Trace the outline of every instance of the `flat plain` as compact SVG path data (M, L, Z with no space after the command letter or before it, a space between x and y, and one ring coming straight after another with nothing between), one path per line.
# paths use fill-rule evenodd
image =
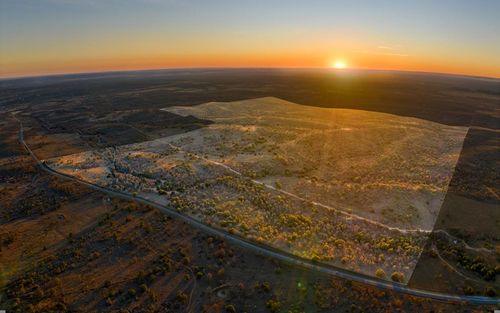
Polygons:
M164 109L170 113L210 121L208 126L191 131L143 142L63 156L46 160L46 164L55 170L94 184L140 196L189 215L205 223L251 240L281 249L307 259L323 262L381 278L407 282L416 264L441 207L467 131L465 127L452 127L418 119L358 110L320 108L295 104L276 98L263 98L223 103L211 102L195 106L171 107Z
M201 206L187 206L185 212L239 235L252 236L253 228L246 235L240 225L253 222L262 211L270 228L263 229L264 242L312 259L311 250L333 258L320 260L373 275L377 268L396 263L398 267L384 270L387 280L393 271L406 271L393 258L358 269L357 259L341 259L351 247L365 249L350 230L357 229L369 235L368 239L397 238L397 233L359 218L365 218L395 228L433 227L430 234L402 236L418 251L399 260L411 260L420 253L412 274L403 278L409 287L452 294L497 297L500 291L498 262L500 235L498 165L500 84L497 79L375 71L338 73L312 70L196 70L91 74L0 80L0 208L0 307L16 312L42 311L123 312L129 311L220 312L231 310L253 312L324 312L369 311L373 312L488 311L494 307L442 302L409 296L324 275L259 255L219 238L210 237L149 207L111 198L79 184L51 176L37 168L18 140L19 124L13 115L23 122L26 142L41 159L50 160L87 153L106 169L125 173L113 187L131 191L146 187L138 196L147 196L166 203L173 196L181 206L185 197ZM243 99L262 99L271 95L293 103L321 108L333 108L382 117L412 130L403 136L395 136L386 128L379 139L361 131L359 125L338 127L340 131L324 133L342 134L330 148L345 152L349 145L342 145L342 137L361 144L348 149L369 147L368 143L401 142L407 137L424 144L423 155L440 157L432 172L442 174L431 179L397 170L395 154L401 153L411 160L419 159L404 149L387 149L386 166L394 169L390 184L365 174L377 168L357 160L360 182L349 181L351 172L336 169L337 160L328 160L321 153L322 143L314 141L310 152L294 148L294 138L266 136L265 128L279 132L279 126L262 124L261 135L230 131L239 120L204 119L196 106L211 105L222 107ZM276 239L293 235L292 228L302 235L303 227L280 225L282 213L300 213L314 201L333 207L333 211L313 204L308 217L342 223L350 228L333 234L340 241L330 249L318 250ZM212 215L202 214L209 206L201 201L215 192L209 187L203 193L192 188L198 174L208 178L227 177L219 185L224 200L239 194L249 199L265 196L274 208L267 213L248 201L244 202L253 213L248 219L237 200L229 202L224 215L224 206L216 206ZM400 204L411 203L421 213L408 216L382 212L381 202L369 202L369 208L356 204L355 197L368 196L373 200L383 199L379 192L388 192L388 199ZM209 142L222 142L214 137L223 135L234 142L241 138L237 147L191 144L191 133L205 133ZM124 172L136 168L134 174L147 173L150 168L169 179L187 184L184 190L173 190L171 184L156 185L156 179ZM284 163L274 159L274 151L295 161L310 157L316 163L305 171L294 162ZM432 165L430 157L408 165L418 171ZM321 194L322 187L345 193L345 199ZM461 152L456 151L462 130L467 129ZM408 179L419 188L394 183L399 179ZM345 176L332 177L325 164ZM301 197L314 196L306 201L285 195L285 191ZM350 184L350 188L338 188L338 178ZM113 158L120 161L118 168L107 163ZM322 232L310 219L315 234ZM359 216L351 219L340 211ZM238 191L226 185L248 188ZM449 149L442 149L444 141L450 143ZM434 132L448 135L436 139ZM279 146L269 153L269 146Z

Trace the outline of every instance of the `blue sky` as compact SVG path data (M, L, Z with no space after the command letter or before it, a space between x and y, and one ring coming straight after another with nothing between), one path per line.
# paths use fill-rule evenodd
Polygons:
M254 63L268 55L270 60L290 50L290 63L299 64L299 57L304 58L304 66L314 66L331 51L332 57L342 56L362 63L377 62L376 58L370 61L354 54L369 53L382 55L390 50L394 57L406 55L414 58L410 63L435 67L441 62L455 62L458 70L466 65L478 68L478 73L486 71L488 66L492 67L490 75L500 74L500 65L497 57L500 53L500 1L487 0L471 1L456 0L426 1L244 1L121 0L84 1L74 0L22 0L10 1L0 0L0 64L13 73L27 71L30 66L50 72L50 64L58 60L72 64L78 62L112 63L113 57L125 60L132 57L158 61L176 58L180 60L202 50L206 50L208 64L227 55L235 65L240 54L243 66L248 59ZM202 55L177 63L190 62L202 65ZM381 60L381 64L389 64L389 60ZM400 60L394 60L399 67Z

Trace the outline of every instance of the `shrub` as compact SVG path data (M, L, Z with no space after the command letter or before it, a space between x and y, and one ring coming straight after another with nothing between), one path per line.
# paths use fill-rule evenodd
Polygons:
M271 287L269 282L263 282L261 286L264 291L269 292L271 291Z
M375 271L375 275L379 278L384 278L386 275L385 271L383 269L379 268Z
M469 286L466 286L464 289L464 293L467 295L472 295L476 293L473 287Z
M134 288L130 288L129 290L128 288L128 295L131 297L135 297L136 293L136 290Z
M224 268L220 268L217 272L217 276L223 276L225 272Z
M176 296L176 299L180 302L185 304L186 302L187 304L188 296L188 295L183 292L179 291Z
M400 272L393 272L391 276L391 279L396 282L403 282L404 280L404 274Z
M146 284L141 284L140 287L141 291L144 292L148 291L149 288L148 287Z
M60 311L65 312L67 311L67 307L64 303L60 302L55 306L56 311L57 310Z
M489 286L487 287L486 287L485 291L485 295L489 297L496 297L497 293L494 288L493 288Z
M216 258L220 258L221 259L225 257L225 250L222 248L218 249L214 254L214 255Z
M278 181L275 182L275 187L278 189L282 189L282 184Z
M267 301L266 306L269 310L270 312L274 313L278 312L281 308L281 303L277 300L275 300L271 299Z

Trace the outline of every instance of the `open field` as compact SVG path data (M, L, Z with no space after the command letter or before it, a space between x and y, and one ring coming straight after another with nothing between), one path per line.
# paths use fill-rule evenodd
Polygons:
M172 138L171 143L185 151L222 163L240 172L245 176L297 195L310 201L346 210L395 227L431 230L445 194L458 158L467 129L458 127L452 127L386 114L344 109L324 109L300 105L270 97L226 103L210 103L189 107L170 107L164 110L184 116L190 115L216 122L208 127Z
M384 114L350 110L321 109L297 105L273 97L230 103L209 103L193 107L173 107L168 109L175 114L213 121L209 126L186 133L135 144L85 152L47 160L47 164L56 170L102 186L141 195L163 205L171 206L208 224L225 229L249 239L268 244L306 258L329 263L363 273L404 282L410 277L422 249L440 208L466 132L464 128L443 126L438 124ZM402 273L401 277L390 274Z
M446 230L452 237L438 231L430 235L411 277L404 277L410 287L456 294L498 295L500 291L498 263L500 235L499 231L498 144L500 87L498 79L374 71L335 73L330 71L302 70L195 70L191 71L161 71L58 76L0 81L0 177L1 203L2 265L10 257L17 259L4 277L4 283L18 282L20 278L31 279L29 268L55 277L81 291L87 280L100 284L101 279L115 281L103 273L107 263L94 264L94 272L79 266L66 268L67 273L78 273L70 277L47 270L46 264L38 263L39 252L32 248L47 246L46 254L56 254L70 242L60 239L87 227L78 222L79 216L111 209L108 205L95 210L90 202L77 202L82 186L52 183L39 175L38 170L24 153L17 139L18 125L7 112L19 112L15 115L23 121L26 141L38 156L47 159L86 151L118 146L118 152L126 145L159 139L166 148L164 137L203 129L216 124L208 120L166 112L164 108L177 105L188 106L211 101L232 101L273 95L293 102L328 108L356 109L394 114L402 118L417 118L421 126L429 122L469 128L443 204L434 223L434 230ZM311 287L303 298L301 290L289 287L296 284L295 277L312 277L313 273L280 265L282 275L269 275L272 262L235 248L241 254L234 263L240 265L235 273L226 267L226 281L241 281L247 286L268 280L275 290L288 290L285 296L249 291L241 293L232 289L230 300L210 297L200 301L223 310L226 302L235 304L238 311L267 312L267 296L279 299L285 313L297 299L305 299L301 311L345 312L354 303L367 311L460 311L487 310L481 307L439 305L385 292L383 297L376 289L322 277L328 284L319 284L316 290L329 289L322 299L329 303L324 310L315 306ZM172 162L197 163L196 170L202 166L234 178L238 182L249 182L233 172L210 166L201 159L177 151ZM57 301L66 299L67 307L73 309L82 301L100 296L105 287L57 298L45 293L44 298ZM354 206L351 213L390 224L399 218L399 228L410 228L412 224L425 222L417 218L409 223L394 215L381 216ZM104 300L83 306L90 311L118 310L123 307L146 311L146 304L136 304L135 300L117 301L109 308ZM335 218L346 225L361 228L374 238L383 233L340 213ZM140 233L139 237L155 246L162 246L155 238L163 238L161 233L170 229L178 229L181 224L173 223L151 233ZM291 199L283 194L284 184L280 179L281 191L264 188L263 192L272 199L280 195L300 213L302 205L298 198ZM161 196L154 182L147 195L163 201L172 194L167 184ZM109 241L111 246L118 251L132 249L130 253L122 255L124 260L134 254L132 246ZM169 294L162 303L174 302L176 295L160 284L155 292ZM116 275L118 289L126 295L128 287L139 291L139 284L129 287ZM2 307L12 308L16 295L3 295ZM21 297L23 303L39 302L25 286L26 296ZM230 161L231 151L225 151L226 158L219 157L220 150L211 157L222 162ZM337 235L348 237L346 248L356 243L351 232ZM249 152L249 160L267 157L265 150L256 155ZM208 250L202 239L194 255ZM138 220L146 226L155 222L139 215ZM100 219L85 217L92 229ZM64 253L53 261L55 265L67 260ZM148 266L146 259L138 258L145 272ZM356 264L340 262L339 266L356 268ZM210 217L218 227L221 217L215 215ZM41 280L36 283L44 289L52 288ZM227 223L225 229L233 228L239 234L239 227ZM101 242L88 241L89 247L99 246ZM25 222L36 231L26 233ZM201 194L185 195L189 198L208 196ZM59 210L64 210L65 219L58 218ZM89 235L97 236L106 225ZM365 269L372 274L379 266ZM335 253L344 253L344 249L335 247ZM124 282L130 273L122 271ZM42 236L52 229L55 235ZM245 165L244 160L239 160L234 165ZM118 208L126 208L126 204L120 201ZM274 218L268 222L274 226L278 220ZM277 246L286 246L283 241L276 241ZM70 278L80 276L85 279L77 281ZM338 205L332 205L336 210L345 209ZM109 264L116 265L118 261L113 258ZM422 250L417 237L414 243ZM270 176L271 187L277 187ZM205 264L206 260L200 259L198 265ZM329 210L317 208L321 214ZM210 285L216 288L219 280ZM211 129L208 134L219 134ZM177 311L186 311L180 305ZM109 254L102 254L103 261ZM84 191L81 197L89 197ZM174 236L172 242L180 240ZM137 182L145 181L143 176Z
M326 312L365 311L377 312L398 311L443 311L466 312L491 309L491 307L437 302L398 294L322 275L265 258L196 231L181 222L166 217L157 210L125 201L114 200L80 185L56 178L38 170L17 140L18 123L4 115L0 127L4 135L0 140L3 153L0 170L2 193L10 196L0 198L2 208L9 208L8 214L0 215L0 306L12 312L152 312L157 311L180 312L229 312L233 308L238 312ZM26 198L24 191L42 191L38 197L39 205L19 206L18 201ZM58 206L51 205L53 197L57 198Z

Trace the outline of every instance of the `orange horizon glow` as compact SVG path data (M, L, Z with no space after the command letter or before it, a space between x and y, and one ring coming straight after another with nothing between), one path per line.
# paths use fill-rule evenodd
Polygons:
M172 69L184 68L188 69L197 68L321 68L381 70L424 72L487 77L492 78L500 78L500 70L490 67L480 69L477 65L451 64L437 60L429 60L414 58L402 58L368 54L364 55L356 55L338 60L327 56L309 56L305 55L295 56L291 55L241 56L212 56L208 57L196 56L157 57L149 56L105 58L79 58L63 60L64 58L57 62L44 61L22 62L15 64L1 64L0 77L4 78L17 77L96 72L139 70Z
M110 1L75 1L28 0L24 1L5 1L0 4L0 77L11 77L74 73L177 68L332 68L410 71L443 73L500 78L500 44L496 38L500 25L496 12L500 11L500 3L457 2L452 0L383 4L375 4L370 1L355 2L347 5L341 1L292 1L285 6L282 1L268 0L260 2L224 1L162 1L140 0L120 2Z

